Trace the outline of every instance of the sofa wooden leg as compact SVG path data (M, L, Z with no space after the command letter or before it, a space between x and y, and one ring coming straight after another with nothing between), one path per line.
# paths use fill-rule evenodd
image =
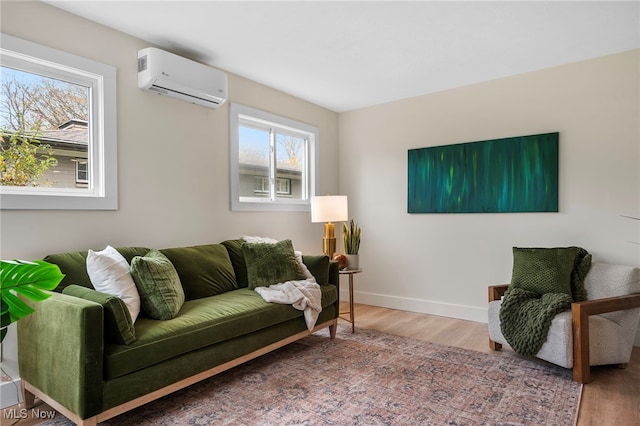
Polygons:
M502 349L502 344L496 342L490 339L489 340L489 345L490 349L497 351Z
M34 407L35 403L35 395L26 389L25 384L25 380L21 381L21 387L23 402L23 408L28 409L30 409Z
M330 334L330 338L333 339L336 337L337 327L337 322L334 322L333 324L329 326Z

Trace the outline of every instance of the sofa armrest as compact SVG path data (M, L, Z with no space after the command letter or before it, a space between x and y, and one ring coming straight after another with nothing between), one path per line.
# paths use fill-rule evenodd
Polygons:
M329 272L328 283L336 286L339 287L340 280L339 279L339 265L337 261L330 260L329 265Z
M26 300L36 311L17 322L18 334L19 370L21 379L36 389L82 418L90 417L100 412L102 407L103 348L104 344L103 308L100 304L68 295L52 292L48 299L35 303Z
M502 299L501 298L506 292L509 286L509 284L504 284L500 285L496 285L490 286L488 288L488 301L490 302L498 300Z
M580 383L587 383L590 379L589 340L589 316L594 315L621 310L631 309L640 307L640 294L632 294L630 295L577 302L572 303L571 307L572 313L573 343L574 362L573 371L574 380Z

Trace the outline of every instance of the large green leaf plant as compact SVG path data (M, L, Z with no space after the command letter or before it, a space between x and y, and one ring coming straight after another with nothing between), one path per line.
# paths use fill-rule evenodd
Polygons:
M31 261L13 260L1 260L0 271L0 343L4 340L9 325L33 313L35 310L17 296L20 295L34 301L41 301L51 296L45 290L54 290L64 277L58 266L42 260Z

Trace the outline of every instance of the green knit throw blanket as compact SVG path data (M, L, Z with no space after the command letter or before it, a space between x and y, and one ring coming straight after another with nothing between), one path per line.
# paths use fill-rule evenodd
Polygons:
M511 286L505 294L500 311L501 330L505 338L514 351L525 356L533 356L538 353L545 341L552 321L555 315L570 308L572 301L586 300L586 293L584 289L584 279L591 265L591 255L579 247L571 276L572 296L566 293L549 292L542 294Z
M503 300L500 311L501 330L505 338L514 351L525 356L534 356L540 349L546 339L553 317L559 313L569 308L572 302L572 297L565 293L546 293L541 296L534 292L517 288L509 289Z

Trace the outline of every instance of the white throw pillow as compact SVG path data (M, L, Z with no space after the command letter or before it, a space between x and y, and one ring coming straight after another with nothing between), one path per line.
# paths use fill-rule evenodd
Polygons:
M92 250L88 250L87 263L87 271L93 286L96 290L122 299L129 311L132 321L135 322L140 311L140 297L130 272L130 267L127 261L117 250L108 245L104 250L96 252Z
M252 236L243 235L241 238L246 242L248 243L257 244L275 244L279 241L268 237Z

